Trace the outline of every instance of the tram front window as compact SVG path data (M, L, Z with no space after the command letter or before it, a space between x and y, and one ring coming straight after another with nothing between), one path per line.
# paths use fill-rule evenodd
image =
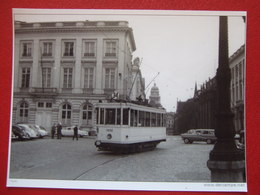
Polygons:
M106 114L105 118L106 120L106 124L113 124L114 126L115 122L115 109L106 109Z
M117 125L121 125L121 109L119 107L117 110Z

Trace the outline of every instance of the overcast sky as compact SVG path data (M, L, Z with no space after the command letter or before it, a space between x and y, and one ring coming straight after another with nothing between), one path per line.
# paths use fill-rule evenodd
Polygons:
M195 83L196 81L199 87L207 80L215 76L218 63L218 42L219 14L224 15L229 15L229 55L231 55L245 43L245 24L241 16L243 12L193 12L157 11L109 10L53 10L16 10L14 16L15 20L31 22L65 21L98 20L124 20L129 22L129 26L133 29L134 36L137 49L133 54L134 58L138 57L142 59L141 70L146 82L146 87L155 77L155 79L147 89L147 99L150 94L150 89L155 83L159 87L161 99L161 104L165 107L167 111L175 111L177 100L185 101L193 96Z

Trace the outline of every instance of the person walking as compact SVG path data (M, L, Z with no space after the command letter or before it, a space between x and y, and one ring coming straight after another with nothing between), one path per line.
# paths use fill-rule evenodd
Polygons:
M62 126L60 122L57 127L57 139L61 139L61 134Z
M56 129L56 124L54 123L51 129L51 137L53 140L55 135Z
M73 128L74 132L73 139L73 141L75 137L78 141L78 129L77 125Z

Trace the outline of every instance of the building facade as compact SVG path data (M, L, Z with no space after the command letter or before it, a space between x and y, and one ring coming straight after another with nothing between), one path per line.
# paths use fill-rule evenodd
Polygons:
M166 119L166 129L167 135L173 135L175 134L174 130L175 124L175 113L173 112L167 112L165 117Z
M176 131L180 133L186 132L188 129L195 128L206 128L215 129L216 125L217 103L217 92L216 77L213 78L203 83L199 90L197 90L197 85L195 85L194 97L190 99L185 102L177 101L176 122ZM234 127L236 132L238 133L245 128L244 123L244 106L245 98L244 94L245 86L245 45L242 45L229 59L229 64L231 72L231 78L230 89L231 99L230 97L231 105L231 109L234 115Z
M95 129L95 118L94 103L101 101L106 101L112 98L128 99L132 99L144 94L144 90L143 78L139 77L136 84L133 86L133 80L136 70L136 66L132 61L132 54L136 49L135 41L132 30L126 21L95 21L61 22L27 23L15 21L15 27L13 89L13 110L12 123L35 123L43 126L49 129L53 123L61 122L63 126L79 125L83 129Z
M232 111L234 114L234 120L235 130L238 132L242 130L244 130L244 108L245 92L244 94L245 88L245 45L243 45L230 57L229 61L229 65L231 70L231 87L230 85L231 91L231 107Z

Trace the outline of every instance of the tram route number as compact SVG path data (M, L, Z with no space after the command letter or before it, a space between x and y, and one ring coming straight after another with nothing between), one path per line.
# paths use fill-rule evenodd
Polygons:
M107 129L107 132L113 132L113 129Z

